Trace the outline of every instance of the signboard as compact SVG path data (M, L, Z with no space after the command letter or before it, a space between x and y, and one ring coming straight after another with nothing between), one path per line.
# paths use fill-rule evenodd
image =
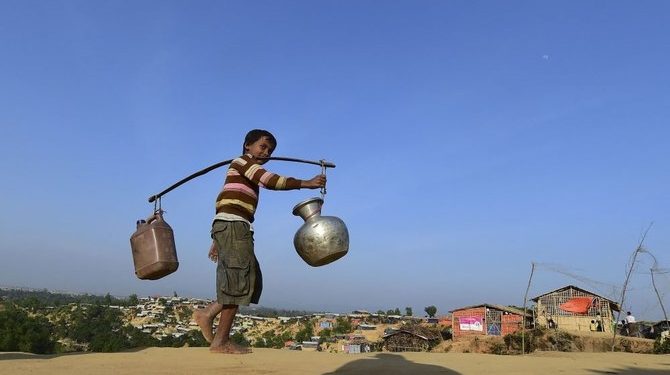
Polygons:
M481 317L460 317L459 321L460 331L483 331L483 325Z

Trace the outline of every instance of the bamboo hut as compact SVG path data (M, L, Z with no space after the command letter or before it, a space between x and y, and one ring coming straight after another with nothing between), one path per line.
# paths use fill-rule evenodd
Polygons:
M596 331L613 333L616 324L614 312L621 309L616 302L591 292L572 285L569 285L541 295L532 299L536 304L536 324L543 327L558 328L568 331L593 331L595 322Z

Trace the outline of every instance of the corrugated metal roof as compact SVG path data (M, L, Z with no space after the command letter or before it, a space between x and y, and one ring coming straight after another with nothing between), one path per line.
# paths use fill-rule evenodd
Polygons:
M419 333L408 330L401 329L394 332L391 332L387 334L384 334L382 338L385 339L392 336L403 333L409 334L420 338L427 341L434 340L438 338L436 337L431 337L433 338L428 337L424 334Z
M519 309L512 307L494 304L483 303L483 304L468 306L449 311L449 312L453 313L456 311L464 310L473 308L484 307L491 308L510 313L523 316L529 317L533 315L529 312L524 313L521 309Z

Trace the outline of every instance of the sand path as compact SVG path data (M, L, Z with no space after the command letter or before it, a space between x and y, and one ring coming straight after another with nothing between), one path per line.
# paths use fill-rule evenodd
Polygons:
M653 355L622 353L569 353L543 352L525 356L504 356L464 353L390 353L338 354L267 349L254 349L253 353L246 355L224 355L212 354L205 348L150 348L134 352L114 353L93 353L43 356L19 353L0 353L0 374L30 374L34 375L77 374L121 375L126 374L275 374L279 375L312 374L404 374L411 375L452 374L613 374L670 375L670 355Z

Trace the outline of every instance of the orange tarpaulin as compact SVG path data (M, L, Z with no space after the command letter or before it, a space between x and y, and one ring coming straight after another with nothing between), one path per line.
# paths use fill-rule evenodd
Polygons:
M575 297L562 304L558 305L560 309L567 312L571 312L581 314L586 314L591 306L593 302L593 298L589 297Z

